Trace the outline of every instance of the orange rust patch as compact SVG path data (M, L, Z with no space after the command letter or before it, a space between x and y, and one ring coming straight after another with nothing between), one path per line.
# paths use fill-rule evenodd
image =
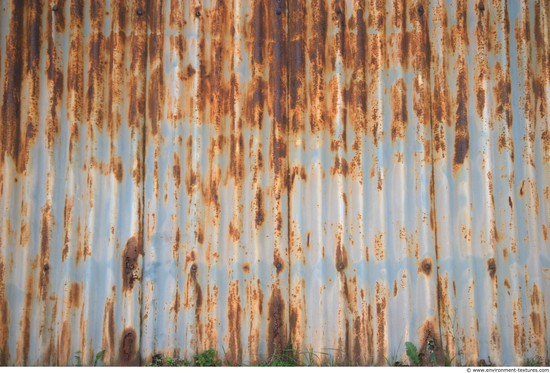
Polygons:
M112 297L107 299L104 307L103 322L102 349L106 351L105 362L112 362L112 355L116 348L115 339L116 338L115 331L114 306L115 296L115 292L113 291Z
M349 171L349 168L347 160L345 158L337 156L335 159L334 164L331 168L331 175L340 175L347 176Z
M262 191L259 187L256 192L255 199L255 225L257 229L260 228L264 221L265 216L264 215L263 198L262 194Z
M380 261L384 260L385 254L384 245L384 241L383 239L384 233L382 232L375 236L375 240L374 244L375 248L375 255L376 259Z
M226 357L230 363L236 364L242 361L241 326L241 301L239 293L239 282L235 281L230 285L228 298L227 302L228 306L228 311L227 311L229 335L228 334L229 348L226 354Z
M135 330L131 327L127 327L123 332L120 342L119 353L119 361L120 365L125 366L133 366L139 364L137 353L137 336Z
M386 293L385 288L378 282L376 282L376 308L377 322L376 320L377 328L377 345L378 361L383 362L386 355L386 345L385 341L386 327L386 310L387 306Z
M179 190L181 183L181 170L180 159L177 153L174 152L174 156L173 154L174 160L173 168L172 172L176 191L180 191ZM176 197L176 200L179 194L180 193L175 193Z
M391 89L392 94L391 95L392 119L391 128L391 135L392 141L405 138L408 123L407 102L407 88L404 79L400 78Z
M348 262L347 253L344 244L343 246L341 240L342 242L341 234L339 234L338 238L338 242L336 247L336 251L335 255L336 259L336 267L337 271L341 272L345 270L348 264Z
M80 304L81 300L81 284L77 283L72 283L70 287L69 294L69 301L70 305L74 308L78 308Z
M124 174L124 170L121 158L113 156L111 159L111 165L110 163L111 168L111 172L115 175L116 180L120 183L122 181Z
M181 234L180 229L181 228L177 227L175 236L174 240L174 244L172 250L173 258L175 259L178 257L181 239Z
M230 222L229 225L229 235L232 239L234 242L238 242L240 238L240 232L238 228L233 225L233 222Z
M466 63L462 57L459 62L459 72L457 82L457 102L455 132L454 155L453 163L455 167L462 165L468 153L469 147L468 109L468 92L467 75L468 77Z
M423 259L422 262L419 267L418 270L419 273L423 273L427 276L429 277L431 275L432 269L432 262L431 258L427 257Z
M123 290L127 291L132 289L135 281L141 278L138 262L139 255L143 255L143 248L141 240L133 236L127 241L122 257L122 264L123 286Z
M279 287L274 286L268 303L268 338L267 342L268 356L273 356L274 353L280 353L286 345L287 342L286 325L285 317L286 313L286 309L285 302Z

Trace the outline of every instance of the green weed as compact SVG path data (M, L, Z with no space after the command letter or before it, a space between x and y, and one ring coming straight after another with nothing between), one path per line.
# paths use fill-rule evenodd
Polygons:
M215 350L211 348L201 353L195 354L193 358L194 360L194 365L203 367L206 366L220 366L222 362L221 361L217 356L217 354Z
M420 359L416 346L411 342L409 341L405 343L406 351L406 353L410 360L412 365L419 366L420 364Z

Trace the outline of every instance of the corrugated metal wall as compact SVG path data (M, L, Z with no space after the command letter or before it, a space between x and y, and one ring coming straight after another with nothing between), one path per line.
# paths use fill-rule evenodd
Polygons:
M549 357L550 271L550 5L546 0L296 1L231 0L23 1L1 0L0 19L0 363L12 365L68 365L77 353L87 365L103 349L107 364L147 363L155 353L186 358L213 346L228 364L259 362L290 343L314 362L370 365L405 359L404 343L410 339L424 352L431 337L436 343L437 360L453 359L453 364L521 364L526 357Z

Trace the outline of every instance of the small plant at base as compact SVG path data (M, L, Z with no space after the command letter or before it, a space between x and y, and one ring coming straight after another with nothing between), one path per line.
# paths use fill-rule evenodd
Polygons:
M96 354L94 359L93 366L96 367L98 366L98 363L103 361L105 350L102 350ZM73 357L75 366L82 366L81 352L77 351Z
M413 365L418 366L420 365L420 359L416 346L411 342L406 342L405 345L406 349L406 353L410 360Z
M542 357L538 356L536 356L534 357L526 358L523 362L523 366L542 366L544 365L544 361Z
M221 365L221 361L217 356L216 351L211 348L201 353L194 355L194 362L196 366L219 366Z
M181 360L176 358L169 357L163 358L162 354L155 354L152 359L151 365L150 363L145 366L150 367L174 367L189 366L191 365L189 361L185 359Z
M105 354L105 350L103 350L99 352L95 355L93 366L96 367L97 367L99 362L103 362L104 354Z
M453 361L456 357L456 355L451 358L448 354L445 354L445 366L448 366L446 367L452 366Z
M266 362L258 364L261 366L281 367L290 366L298 366L300 361L296 358L296 354L291 344L289 344L283 351L279 352L275 352L271 358Z

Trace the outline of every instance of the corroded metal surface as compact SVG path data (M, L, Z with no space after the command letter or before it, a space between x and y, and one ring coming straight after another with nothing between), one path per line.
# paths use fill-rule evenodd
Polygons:
M98 351L106 349L106 363L138 363L140 325L140 265L142 249L142 196L143 172L142 159L145 92L146 20L135 12L145 6L144 1L113 2L107 7L102 2L74 1L13 1L2 1L1 16L1 68L0 249L0 360L4 363L23 365L72 365L78 351L83 363L90 364Z
M284 2L245 0L233 2L217 1L198 3L174 1L152 1L149 8L147 120L145 174L145 254L144 258L142 356L149 357L154 353L173 354L188 357L212 347L224 354L226 363L255 362L286 346L288 330L287 325L288 271L286 123L286 11Z
M457 364L521 364L526 357L549 358L550 268L550 2L543 0L391 0L230 0L25 1L1 0L0 23L0 363L14 365L68 365L77 353L89 365L98 351L105 350L105 363L126 365L149 362L155 353L186 358L213 346L228 364L262 361L290 343L316 362L370 365L405 359L404 342L411 340L424 352L433 338L438 364L447 357Z

